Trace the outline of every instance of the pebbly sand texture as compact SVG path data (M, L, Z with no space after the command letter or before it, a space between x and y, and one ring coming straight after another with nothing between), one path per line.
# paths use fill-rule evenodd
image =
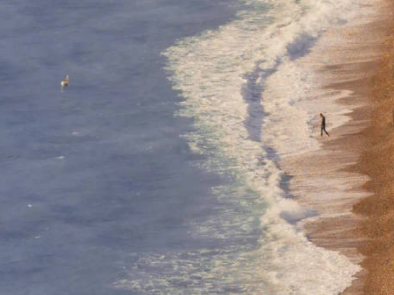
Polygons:
M394 295L394 23L391 23L391 30L384 40L385 50L381 61L375 74L372 79L372 98L370 106L372 112L369 126L363 133L367 144L366 149L355 168L369 176L370 180L362 187L373 194L369 197L364 199L354 206L354 212L366 216L360 227L360 235L366 237L366 241L358 248L366 258L361 265L367 270L363 289L364 294L387 295Z
M330 113L326 114L328 131L332 134L330 138L321 137L317 118L314 123L316 135L322 143L322 149L302 155L286 157L281 164L285 172L290 176L289 185L297 201L307 208L315 210L318 214L318 218L307 218L302 225L313 243L326 248L340 252L362 267L351 287L344 291L341 295L382 294L394 294L394 120L394 35L392 31L394 27L391 23L393 7L389 1L375 1L376 13L365 16L356 24L328 32L323 36L324 44L317 44L305 62L315 64L321 80L325 81L321 87L319 99L326 99L341 91L352 91L351 95L335 101L351 111L349 122L335 129L330 129ZM328 64L319 65L319 61L325 54L330 55ZM327 44L336 44L327 50ZM325 95L321 96L321 89L325 90Z

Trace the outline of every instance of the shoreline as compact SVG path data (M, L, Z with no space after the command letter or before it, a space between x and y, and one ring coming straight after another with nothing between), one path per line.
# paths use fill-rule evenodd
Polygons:
M360 267L363 257L359 251L365 240L357 230L364 218L352 213L353 206L369 194L361 188L369 178L353 169L366 145L360 131L367 127L369 115L368 99L371 95L369 83L381 56L386 21L379 20L384 11L377 8L386 0L377 0L370 5L363 5L357 1L346 1L346 5L318 6L307 13L295 2L284 15L280 14L281 20L267 27L248 27L249 23L258 24L260 19L241 18L222 27L216 32L194 36L167 49L165 55L175 76L171 80L184 98L180 115L198 118L194 123L196 131L188 138L191 149L203 153L207 146L203 139L207 129L222 154L230 159L240 179L272 206L270 211L258 217L274 243L267 243L267 251L274 258L266 262L268 275L276 279L265 278L274 292L294 290L308 293L319 287L323 294L354 294L361 292L364 274ZM325 113L331 138L320 138L318 113ZM312 279L306 265L315 269L320 274ZM294 12L300 13L295 23L288 22ZM303 54L291 56L292 46ZM332 7L343 10L336 18ZM343 293L357 273L357 280ZM319 16L327 20L321 26ZM268 46L277 42L278 48ZM278 153L273 158L272 150ZM217 156L211 152L206 156ZM295 198L295 202L286 199Z
M382 1L377 1L377 15L368 16L356 25L352 25L330 31L323 36L324 42L314 47L306 62L318 64L319 57L323 57L325 46L331 42L337 45L329 50L330 62L321 66L317 73L324 82L319 89L320 93L314 95L321 96L322 89L324 94L322 99L333 100L334 93L351 92L351 94L334 101L350 111L348 122L333 129L328 126L331 135L329 139L320 137L318 126L314 126L314 133L322 144L320 149L304 154L286 157L281 161L281 165L285 172L293 178L289 181L290 188L298 202L306 208L315 210L320 215L302 221L300 225L304 230L311 241L318 246L344 254L354 263L363 267L356 275L352 285L340 294L345 295L354 295L365 294L366 286L371 268L368 263L368 258L363 262L365 255L371 254L371 249L366 250L366 235L362 232L368 229L363 215L353 213L353 207L359 208L354 212L366 214L365 210L361 209L359 203L365 203L371 192L365 189L365 184L371 176L358 163L367 146L370 139L364 132L370 124L369 119L372 115L371 108L373 93L372 81L385 49L383 45L389 26L389 3ZM330 124L330 113L326 113L328 124ZM321 198L320 192L324 192L328 197Z

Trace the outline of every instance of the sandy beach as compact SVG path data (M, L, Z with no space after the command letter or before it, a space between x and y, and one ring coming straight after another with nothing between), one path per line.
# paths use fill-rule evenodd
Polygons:
M374 1L374 14L364 15L354 24L348 25L343 28L326 32L322 39L303 62L312 64L319 68L317 76L324 81L315 95L324 100L332 100L336 94L346 92L350 94L335 101L349 111L347 123L334 129L330 128L330 112L326 113L328 127L331 137L320 137L318 117L313 121L315 134L322 144L322 148L311 153L287 157L282 160L282 166L290 177L289 185L297 201L306 207L317 211L317 217L308 218L302 225L312 242L325 248L341 252L362 267L351 287L342 294L394 294L394 282L390 279L394 273L394 241L390 230L394 219L393 208L394 175L390 160L394 155L394 138L392 102L394 87L393 79L394 41L392 34L392 5L383 1ZM334 44L327 49L327 44ZM320 193L324 191L324 199ZM326 60L322 65L321 60Z
M362 265L367 271L364 287L364 294L394 294L394 251L393 226L394 216L393 212L394 206L394 172L393 168L394 150L394 119L393 106L394 85L393 81L394 47L393 23L390 23L389 30L384 41L384 51L376 72L372 78L372 92L370 106L372 111L370 123L367 129L363 131L363 136L366 140L366 148L356 168L371 179L362 187L371 193L369 197L364 199L354 206L354 212L365 216L360 228L361 235L367 238L359 249L366 258ZM391 6L388 11L393 11Z

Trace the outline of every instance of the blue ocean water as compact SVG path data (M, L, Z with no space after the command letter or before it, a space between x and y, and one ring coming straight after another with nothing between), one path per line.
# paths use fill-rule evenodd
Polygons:
M305 58L324 32L332 26L344 24L349 11L354 16L362 0L299 0L196 0L70 1L55 3L45 0L27 2L5 0L0 5L2 28L0 42L0 266L0 294L14 295L205 294L328 295L342 293L359 269L340 254L317 247L308 240L297 222L312 215L294 200L288 185L290 177L281 169L281 157L319 145L310 133L308 106L320 102L309 99L308 91L314 87L312 70L306 71L299 59ZM70 77L70 86L61 90L60 84L67 73Z
M165 58L159 54L177 39L216 27L232 18L237 8L231 0L210 1L144 0L122 1L9 1L0 2L0 17L2 21L0 44L0 134L1 138L0 201L0 294L27 295L58 294L139 294L139 291L124 290L112 287L114 282L132 273L137 259L147 253L160 253L182 249L187 251L201 247L220 247L217 241L208 237L194 238L190 233L190 223L208 219L217 213L215 209L218 201L212 196L211 187L225 183L225 177L199 169L194 164L203 161L205 157L191 152L187 143L180 135L192 131L191 119L174 116L181 98L172 90L164 68ZM70 76L70 86L61 93L60 82L67 72ZM161 271L152 269L152 273Z

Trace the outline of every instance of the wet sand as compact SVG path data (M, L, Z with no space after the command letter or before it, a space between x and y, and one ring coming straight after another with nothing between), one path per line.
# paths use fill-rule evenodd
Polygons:
M390 213L389 204L383 204L382 200L389 202L390 192L394 193L394 129L392 110L394 106L394 70L394 48L391 55L387 55L388 46L386 37L390 34L391 6L386 1L374 1L379 9L372 15L365 16L355 25L327 32L323 35L324 43L317 44L305 62L316 63L319 79L324 81L319 93L322 100L339 91L351 91L352 94L336 101L347 109L351 109L349 122L335 129L330 129L330 114L326 114L327 120L327 129L332 137L320 137L320 132L318 118L314 122L315 135L322 144L322 148L314 152L296 156L290 156L282 160L281 166L290 177L289 186L298 202L308 208L316 211L318 216L307 219L301 224L312 242L320 246L343 253L353 262L361 265L362 269L351 287L344 291L342 295L357 294L394 294L394 280L388 280L388 267L394 275L394 234L391 239L390 226L394 231L394 211ZM387 280L385 291L377 292L376 286L383 280ZM330 62L322 65L319 61L325 53L330 55ZM382 97L377 108L375 100L376 96ZM391 208L394 209L394 194L391 195ZM391 94L385 89L389 79ZM327 44L336 44L328 49ZM385 59L382 65L381 61L383 54ZM394 39L390 42L394 46ZM321 95L322 88L325 94Z
M360 235L367 238L359 249L366 258L361 265L367 270L362 294L388 295L394 294L394 164L394 36L394 24L393 20L384 42L385 48L377 70L372 78L371 113L371 119L368 128L362 132L366 142L366 148L355 168L366 175L371 179L362 187L371 193L369 197L362 200L354 206L354 212L365 217L360 227ZM390 11L394 11L391 6ZM394 19L392 15L390 20Z

